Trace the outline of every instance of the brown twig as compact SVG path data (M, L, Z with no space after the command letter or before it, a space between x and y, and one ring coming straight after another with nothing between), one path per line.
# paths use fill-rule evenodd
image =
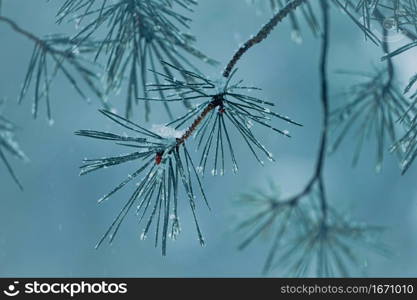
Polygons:
M223 101L223 95L219 94L214 96L213 99L205 108L200 114L194 121L184 134L179 138L177 140L177 146L178 146L184 143L193 133L197 128L201 122L207 115L210 112L217 107L222 105Z
M279 23L300 5L308 0L293 0L275 14L270 20L267 24L265 24L255 36L251 38L242 45L233 56L223 72L223 76L227 78L230 74L236 64L239 60L250 48L266 39L276 26Z

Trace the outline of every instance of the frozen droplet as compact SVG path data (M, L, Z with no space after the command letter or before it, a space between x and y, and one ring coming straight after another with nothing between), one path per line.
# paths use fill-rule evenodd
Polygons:
M299 30L293 30L291 33L291 37L292 41L293 41L297 44L302 44L303 40L301 34Z
M368 266L368 261L369 260L365 259L364 258L363 267L367 268Z
M49 126L53 126L55 122L54 119L50 119L49 118L48 123Z
M375 167L375 169L376 173L380 173L382 169L382 162L378 162Z
M71 52L75 55L79 55L80 53L79 47L77 46L73 46Z
M401 151L403 152L407 152L407 150L410 145L410 141L406 141L400 144L401 146Z
M172 225L172 231L170 235L170 238L174 240L176 240L177 236L180 234L181 230L179 220L178 218L175 218Z
M100 203L107 199L107 196L106 195L97 200L98 203Z
M82 19L80 17L76 17L75 22L75 27L77 31L80 27L80 26Z
M342 121L346 120L349 116L349 112L346 111L342 113L341 118Z
M145 240L147 238L147 234L144 232L142 232L140 238L140 240Z
M185 132L185 130L177 130L174 128L168 126L157 124L153 124L151 130L160 136L166 138L181 138Z

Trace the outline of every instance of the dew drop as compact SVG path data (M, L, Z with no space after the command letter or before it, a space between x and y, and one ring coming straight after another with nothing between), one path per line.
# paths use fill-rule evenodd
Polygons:
M378 162L375 167L375 169L376 173L380 173L382 169L382 162Z
M291 37L292 41L293 41L297 44L302 44L303 40L299 30L293 30L291 33Z

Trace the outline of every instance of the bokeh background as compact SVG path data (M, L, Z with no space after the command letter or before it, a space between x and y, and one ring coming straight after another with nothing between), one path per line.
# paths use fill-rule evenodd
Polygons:
M102 205L98 206L96 200L118 183L135 168L134 164L109 169L82 177L78 175L82 158L123 153L123 149L104 143L75 136L73 132L80 129L119 130L98 113L99 102L92 98L92 103L87 105L61 77L55 82L52 92L54 123L51 127L41 113L39 120L32 119L30 97L18 106L16 100L33 46L26 38L16 34L0 22L0 96L7 100L2 112L20 126L17 138L31 162L10 161L26 188L21 192L1 165L0 170L0 276L150 276L155 277L184 276L191 277L214 276L259 276L268 249L268 237L263 237L243 252L236 249L241 237L232 230L241 209L233 203L237 195L255 188L267 188L269 180L279 185L284 195L290 195L304 186L312 171L318 144L320 119L318 72L319 42L304 25L302 44L296 43L291 39L291 28L287 22L278 27L266 42L253 48L239 63L239 74L247 83L262 87L261 97L274 100L278 109L304 124L304 128L292 128L285 124L280 127L290 130L293 137L288 139L264 131L264 140L278 159L276 163L267 162L264 167L258 165L244 145L237 144L240 172L238 176L208 177L204 180L212 208L210 213L203 205L198 210L207 245L200 248L187 208L182 210L182 233L177 241L169 242L168 257L161 257L160 250L153 247L152 239L141 241L139 237L142 229L133 213L129 214L113 245L104 244L98 251L93 247L133 188L127 188ZM361 221L388 227L383 241L392 249L392 255L387 258L371 254L362 256L364 274L371 276L417 276L417 165L401 177L397 159L388 153L381 174L375 174L375 144L367 144L358 167L350 167L354 140L349 140L340 151L329 158L325 172L329 198L334 205ZM193 14L192 32L198 37L197 46L224 65L238 46L268 20L271 14L266 1L260 0L256 3L240 0L200 0ZM331 61L332 107L346 101L335 95L351 83L351 78L336 74L339 69L367 70L380 64L381 50L367 41L346 15L332 8ZM53 20L61 1L25 0L4 0L3 14L13 19L20 25L38 35L60 32L75 33L74 23L57 26ZM398 78L402 86L417 69L416 51L410 51L395 59ZM168 118L162 109L154 107L148 126L165 122ZM223 66L215 68L198 63L200 69L213 78L218 77ZM124 90L120 94L112 96L110 100L120 111L124 106ZM137 107L134 120L143 123L142 107ZM184 109L179 105L173 110L179 114ZM391 45L398 46L405 41L399 40Z

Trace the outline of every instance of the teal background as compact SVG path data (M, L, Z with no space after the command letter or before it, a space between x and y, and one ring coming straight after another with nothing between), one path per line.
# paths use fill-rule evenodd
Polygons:
M103 205L97 205L96 200L122 180L136 166L126 165L79 178L79 167L83 158L122 153L124 149L104 143L75 136L73 132L80 129L119 130L97 113L99 102L92 97L92 104L86 105L62 77L55 81L51 96L55 125L49 126L42 113L37 121L32 119L30 96L19 106L16 101L32 49L31 42L13 32L4 24L0 22L0 95L8 100L4 110L5 115L19 125L18 140L30 159L29 164L10 159L25 188L21 193L2 166L0 170L0 276L136 276L166 277L171 276L259 276L268 248L268 237L263 237L245 251L236 251L241 237L232 230L241 211L233 202L238 194L256 188L266 188L269 180L278 183L284 195L290 195L303 187L312 172L320 130L320 114L318 82L319 42L304 25L302 45L292 42L290 25L286 22L276 29L267 41L252 49L239 63L239 76L249 83L263 88L261 96L277 103L277 109L304 124L304 128L294 128L282 123L283 129L289 129L293 137L288 139L265 132L264 140L276 157L278 162L259 166L243 144L236 145L240 167L239 176L209 177L204 179L212 209L211 213L202 206L198 210L207 245L200 248L187 208L182 210L182 233L176 242L169 242L168 257L161 257L159 249L154 249L152 240L140 241L141 229L133 213L129 215L112 246L105 244L97 251L94 246L130 193L132 187L125 189ZM358 167L351 168L353 141L349 140L339 152L329 158L325 171L330 202L341 210L348 212L358 220L388 227L383 241L392 249L393 256L386 258L369 253L362 257L364 274L371 276L417 276L417 204L416 165L406 175L401 176L396 158L387 153L382 173L375 174L375 144L367 144ZM192 32L198 37L198 47L222 63L218 69L198 63L199 67L212 78L218 77L223 67L238 46L268 20L270 13L266 3L251 4L241 0L200 0L193 16ZM360 32L345 15L333 7L332 19L330 71L333 108L343 102L336 94L349 85L351 78L335 74L339 69L366 70L380 63L381 49L366 41ZM4 0L3 14L13 19L20 25L38 35L60 32L75 33L74 23L56 26L54 16L61 1L23 0ZM402 86L417 69L416 51L410 51L394 61ZM166 113L156 106L147 127L167 120ZM123 108L124 90L110 99L119 110ZM143 124L143 115L138 107L134 120ZM178 114L184 110L179 106L174 109ZM404 41L398 41L391 46L401 45Z

